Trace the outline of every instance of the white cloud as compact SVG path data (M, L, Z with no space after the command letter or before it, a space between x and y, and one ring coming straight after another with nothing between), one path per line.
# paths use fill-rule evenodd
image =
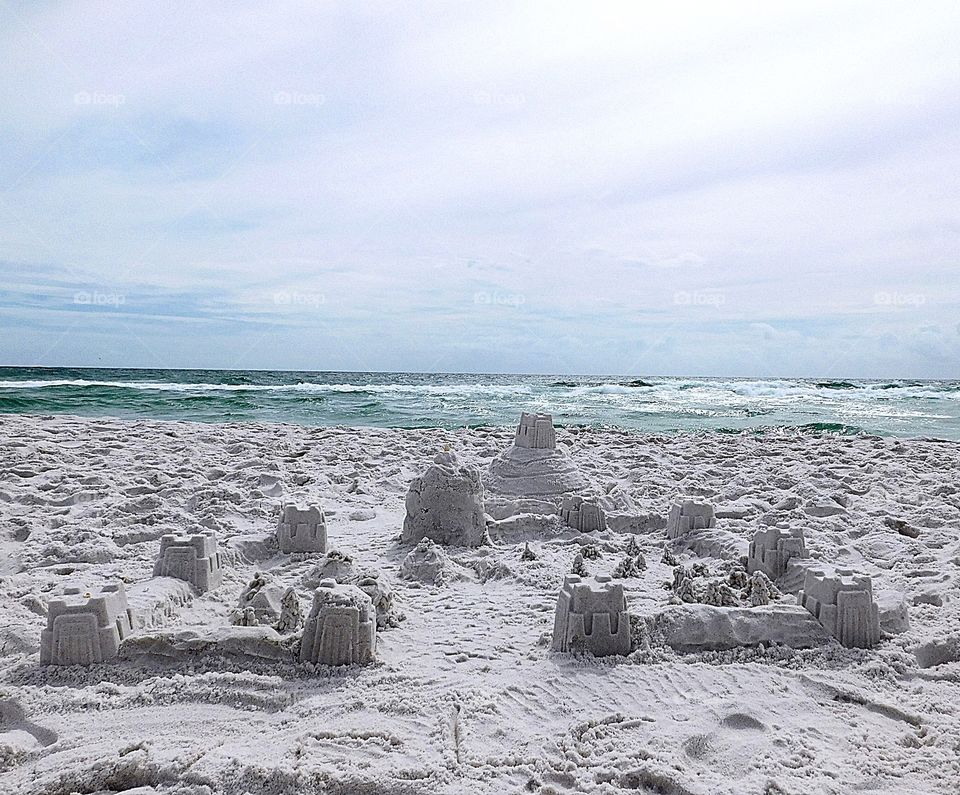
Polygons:
M955 176L960 168L960 7L953 3L736 4L518 3L372 6L303 3L278 7L188 5L0 6L0 57L13 66L0 80L5 148L0 154L0 260L25 268L65 267L80 279L136 292L201 296L216 288L242 319L276 293L326 297L322 314L291 303L303 340L339 334L346 348L387 369L424 368L425 350L441 347L449 368L536 370L560 337L577 348L560 358L576 370L746 373L759 365L815 372L837 360L838 339L863 340L842 362L854 374L960 375L950 344L920 326L950 328L960 310L960 209ZM250 328L201 347L211 367L252 349L258 366L345 366L344 361L273 361ZM168 329L142 332L173 364L192 333L172 307ZM80 328L116 356L109 321L91 314ZM38 350L7 334L0 348L5 362L32 361ZM476 292L523 299L483 308L471 302ZM30 319L38 331L55 326L48 310L36 305ZM893 334L895 346L871 345L878 334ZM877 293L925 298L879 302ZM759 348L751 323L770 330ZM115 100L76 102L76 92ZM136 349L111 363L137 364ZM204 304L184 297L188 317Z

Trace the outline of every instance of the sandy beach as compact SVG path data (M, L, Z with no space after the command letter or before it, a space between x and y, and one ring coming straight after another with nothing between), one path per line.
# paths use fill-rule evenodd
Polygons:
M729 793L953 793L960 788L960 450L955 442L789 434L685 434L657 437L622 431L557 429L557 441L607 508L608 529L590 533L516 518L508 500L487 495L488 544L443 549L430 577L400 576L413 545L399 542L408 487L445 447L482 471L513 441L514 428L450 431L320 428L262 424L207 424L7 415L0 418L0 665L0 791L14 793L403 793L596 792ZM773 522L803 528L809 557L871 575L883 630L875 649L845 648L830 637L805 643L703 644L687 632L685 648L662 616L699 605L670 605L673 567L663 562L665 517L677 496L693 494L714 503L718 527L744 548L758 527ZM232 636L240 594L258 571L277 586L296 589L306 610L320 577L351 583L375 575L382 601L375 664L334 668L301 664L288 653L296 637L273 645L254 635ZM633 540L647 568L622 579L634 633L630 655L601 658L550 651L557 596L578 552L590 574L611 574ZM39 665L39 649L49 601L68 581L89 589L121 580L140 619L117 660L88 667ZM213 530L224 562L220 587L188 599L150 583L162 534ZM322 502L329 536L328 555L281 555L273 542L282 501ZM687 549L676 554L681 567L703 562L713 574L724 562Z

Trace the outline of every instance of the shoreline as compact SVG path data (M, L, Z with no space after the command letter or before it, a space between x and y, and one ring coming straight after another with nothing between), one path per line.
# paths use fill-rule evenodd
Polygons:
M315 430L320 429L350 430L359 432L370 431L425 432L434 431L452 433L463 431L494 432L513 432L509 424L393 426L389 425L307 424L291 421L258 419L227 421L213 421L179 418L108 415L90 415L63 413L0 412L0 423L6 418L23 419L119 422L129 424L143 423L182 424L193 426L223 426L232 428L283 427ZM934 436L913 436L874 433L861 429L846 432L823 428L810 427L820 423L797 426L762 426L737 429L715 428L686 428L660 431L611 425L565 424L556 420L556 427L573 433L622 434L635 438L660 438L711 436L746 437L752 436L817 438L826 437L845 439L883 439L960 445L960 439Z

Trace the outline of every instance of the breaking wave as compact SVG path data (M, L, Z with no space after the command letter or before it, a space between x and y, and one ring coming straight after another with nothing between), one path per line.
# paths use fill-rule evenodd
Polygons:
M868 433L960 438L960 381L821 379L624 378L571 376L184 370L143 370L60 368L0 368L0 413L53 413L209 421L274 421L316 425L375 425L387 427L451 427L513 424L520 410L552 411L558 424L629 428L654 432L717 430L728 432L780 428L813 433Z

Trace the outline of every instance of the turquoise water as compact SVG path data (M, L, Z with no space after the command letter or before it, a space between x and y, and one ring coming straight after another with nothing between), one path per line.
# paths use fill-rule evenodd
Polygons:
M126 369L63 368L0 368L0 412L195 420L209 422L236 421L275 421L301 424L400 427L513 425L521 410L551 411L559 424L624 427L652 432L778 428L960 439L960 381L868 381L862 380L576 377L565 376Z

